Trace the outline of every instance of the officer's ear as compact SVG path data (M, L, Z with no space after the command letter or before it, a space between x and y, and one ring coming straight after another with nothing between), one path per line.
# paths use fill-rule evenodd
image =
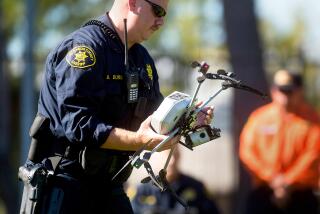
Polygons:
M136 8L136 0L128 0L128 3L129 11L134 11Z

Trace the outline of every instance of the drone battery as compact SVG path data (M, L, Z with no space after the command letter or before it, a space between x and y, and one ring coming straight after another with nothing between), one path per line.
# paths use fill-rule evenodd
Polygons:
M153 113L151 121L151 125L152 127L157 133L162 134L167 134L173 130L179 120L183 115L186 111L188 106L191 101L191 99L189 95L176 91L166 97L157 110Z

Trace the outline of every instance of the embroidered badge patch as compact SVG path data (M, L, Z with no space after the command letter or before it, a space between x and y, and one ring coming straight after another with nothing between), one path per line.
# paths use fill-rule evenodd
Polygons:
M85 46L79 46L75 47L67 53L66 60L70 66L78 68L86 68L92 66L96 63L96 59L94 51L90 48Z
M147 64L146 67L147 72L148 76L150 79L151 80L153 80L153 73L152 68L150 64Z

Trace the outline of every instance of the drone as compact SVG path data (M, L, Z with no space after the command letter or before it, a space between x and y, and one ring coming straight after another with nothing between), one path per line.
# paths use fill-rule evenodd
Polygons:
M203 111L206 106L217 96L223 91L230 88L234 88L248 91L265 98L267 95L258 90L244 84L239 80L235 79L235 74L231 72L227 72L221 68L215 73L209 73L208 71L210 66L205 62L200 63L196 61L191 63L192 68L198 68L197 70L200 75L197 78L198 85L192 97L187 94L181 92L175 91L165 98L156 111L153 113L151 121L151 126L156 133L167 135L167 137L155 147L151 151L145 150L151 140L132 155L127 163L113 176L112 181L131 163L132 167L139 169L143 164L148 174L147 178L142 179L141 183L148 183L150 182L162 191L168 191L187 209L187 203L178 197L174 191L170 186L166 178L166 171L172 155L174 151L176 144L170 148L170 152L165 163L164 167L160 170L158 175L155 174L149 161L154 153L160 151L161 147L174 137L180 136L179 143L185 147L191 150L195 147L206 143L220 137L221 130L210 125L206 125L196 126L196 122L198 113ZM197 106L197 98L201 85L206 79L213 80L218 80L222 81L221 88L204 102L201 106Z

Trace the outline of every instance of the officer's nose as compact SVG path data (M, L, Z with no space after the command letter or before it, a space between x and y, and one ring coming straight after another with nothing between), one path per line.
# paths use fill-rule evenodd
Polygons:
M157 17L155 21L156 26L159 27L160 27L164 25L164 17Z

